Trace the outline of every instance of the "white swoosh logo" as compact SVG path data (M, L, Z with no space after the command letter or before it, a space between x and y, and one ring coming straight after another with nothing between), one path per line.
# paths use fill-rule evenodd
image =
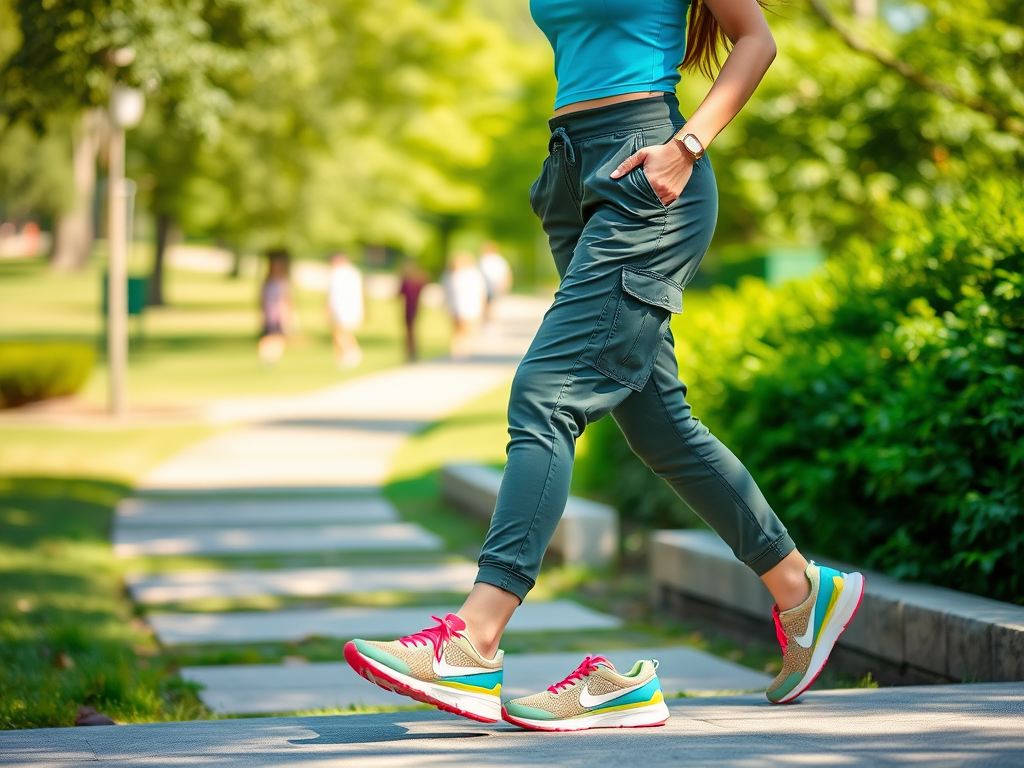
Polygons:
M590 708L601 705L626 694L639 689L646 685L650 680L650 678L634 686L605 694L595 695L591 694L586 684L580 694L579 701L581 705L586 708Z
M805 649L810 648L813 643L815 616L817 601L816 599L812 606L805 633L799 636L794 635L793 639L797 642L798 645Z
M440 677L447 677L468 675L494 672L499 671L480 667L456 667L448 664L443 655L440 661L435 657L437 656L432 657L432 666L435 673Z

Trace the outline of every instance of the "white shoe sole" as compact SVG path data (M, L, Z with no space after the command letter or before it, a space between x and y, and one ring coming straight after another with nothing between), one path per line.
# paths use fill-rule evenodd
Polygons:
M860 573L852 573L847 575L842 595L837 602L832 619L824 629L812 654L808 668L801 683L783 698L774 703L781 704L788 703L796 698L811 686L825 665L836 642L858 609L862 599L864 590L864 579Z
M665 703L661 702L634 709L591 714L560 720L534 720L511 715L502 707L502 717L508 722L525 728L548 731L575 731L598 728L650 727L663 725L669 717L669 712Z
M398 672L360 653L350 641L345 648L345 658L354 671L366 679L385 689L437 707L446 711L483 722L494 723L500 720L502 711L500 696L466 691L420 680Z

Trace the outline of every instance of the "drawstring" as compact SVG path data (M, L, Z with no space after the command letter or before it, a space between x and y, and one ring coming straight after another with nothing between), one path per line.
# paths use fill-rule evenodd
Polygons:
M549 153L554 151L556 143L556 139L560 139L565 149L568 161L575 165L576 159L573 145L564 127L558 127L553 132L549 144Z

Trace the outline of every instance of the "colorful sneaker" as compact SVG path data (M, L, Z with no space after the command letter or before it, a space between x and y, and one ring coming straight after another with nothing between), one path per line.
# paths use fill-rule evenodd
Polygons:
M811 593L805 602L795 608L782 612L775 605L773 612L777 634L784 656L783 668L766 692L767 699L775 704L787 703L794 700L812 684L825 665L834 645L859 608L864 589L864 577L859 573L846 573L810 562L805 572L811 583Z
M625 675L619 673L605 657L598 655L586 657L577 669L563 680L538 694L505 702L502 708L502 719L524 728L548 731L574 731L596 728L660 726L665 723L669 714L656 672L657 660L641 660Z
M443 710L483 722L496 722L500 719L503 653L500 649L492 660L485 659L476 650L464 632L466 625L456 614L448 614L444 620L431 616L439 625L391 642L380 642L355 639L346 644L344 654L349 666L361 676L383 688L435 706Z

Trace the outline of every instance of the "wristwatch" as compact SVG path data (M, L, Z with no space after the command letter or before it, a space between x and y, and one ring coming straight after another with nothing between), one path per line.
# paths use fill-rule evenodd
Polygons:
M699 139L691 133L687 133L681 136L677 135L673 138L679 142L689 155L697 162L703 155L705 150Z

